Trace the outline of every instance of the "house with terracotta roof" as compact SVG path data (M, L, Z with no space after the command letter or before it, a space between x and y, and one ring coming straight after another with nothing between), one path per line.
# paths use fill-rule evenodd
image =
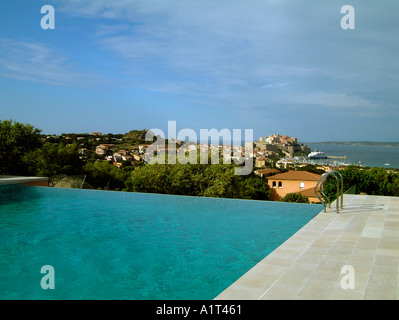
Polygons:
M280 171L276 169L270 168L272 169L263 169L255 170L254 173L259 176L261 177L265 177L275 174L280 173Z
M309 198L309 203L319 203L318 199L314 193L314 188L321 176L317 174L306 171L290 171L288 172L274 175L267 178L269 186L271 190L271 199L275 201L280 201L283 197L289 193L299 193Z

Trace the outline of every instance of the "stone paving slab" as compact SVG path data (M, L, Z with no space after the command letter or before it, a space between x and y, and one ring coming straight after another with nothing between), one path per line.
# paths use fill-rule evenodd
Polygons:
M391 197L356 195L344 195L344 208L338 215L335 211L335 203L325 212L320 213L290 238L215 298L217 300L256 300L281 299L288 300L299 299L326 300L330 299L337 300L345 299L360 300L376 299L387 300L399 300L399 198ZM351 284L349 277L350 273L354 275L354 288L344 289L346 285ZM345 266L352 269L341 269Z

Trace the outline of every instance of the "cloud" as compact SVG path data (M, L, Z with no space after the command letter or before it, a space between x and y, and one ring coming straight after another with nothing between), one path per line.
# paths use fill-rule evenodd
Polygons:
M299 104L305 106L315 106L323 108L343 109L347 110L356 109L360 109L367 110L374 109L378 107L377 103L361 97L353 95L349 95L344 93L315 92L297 95L289 97L289 102Z
M82 72L75 66L63 55L58 53L49 47L36 42L24 41L18 41L4 38L0 38L0 75L11 78L54 85L71 86L82 86L87 87L100 82L101 77L97 75Z
M107 24L101 23L103 24L98 24L96 27L96 35L99 36L105 36L117 34L124 31L129 29L129 26L126 24Z
M370 0L355 4L357 27L352 33L340 29L341 5L333 1L310 1L305 5L300 0L280 1L252 0L248 1L236 0L201 1L157 0L75 0L65 1L57 0L61 10L67 13L92 19L100 25L94 41L103 50L110 52L117 59L122 61L123 68L116 71L124 82L146 90L190 96L194 98L201 98L204 103L219 105L225 104L253 106L274 104L317 105L334 108L374 108L386 100L386 86L393 88L397 87L399 67L397 56L398 46L394 40L399 21L394 19L399 5L385 0L376 4ZM384 85L384 79L390 80Z
M123 69L120 69L120 76L126 79L124 82L146 90L190 96L197 101L200 97L204 103L218 105L224 104L241 105L248 105L249 101L266 99L265 89L272 90L295 84L300 79L311 77L320 72L316 67L307 65L298 65L281 60L280 55L283 50L278 39L288 32L289 23L285 23L281 11L277 14L270 11L268 6L261 2L252 2L258 9L243 2L228 2L224 1L213 3L208 2L202 5L198 2L166 2L162 5L156 6L154 1L145 2L131 1L129 5L125 2L118 2L113 6L104 3L101 10L99 4L81 9L84 14L91 17L119 16L119 20L109 19L126 25L126 19L130 25L128 29L124 29L123 34L106 34L98 38L96 42L102 50L110 52L123 61ZM283 26L276 27L281 18Z

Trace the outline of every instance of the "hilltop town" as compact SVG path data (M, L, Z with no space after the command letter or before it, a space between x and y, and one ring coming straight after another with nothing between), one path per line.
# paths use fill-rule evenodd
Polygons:
M308 165L303 161L311 151L309 147L303 144L298 142L298 138L286 135L274 134L264 137L260 136L258 140L253 142L252 149L247 143L243 146L216 145L191 142L173 141L172 147L167 141L147 130L132 130L125 134L104 134L100 132L95 132L79 134L74 133L57 135L51 135L43 136L43 141L48 142L70 144L74 143L78 145L79 156L83 160L94 158L101 161L106 161L111 163L117 167L128 166L140 166L146 163L145 153L147 149L155 141L163 141L156 149L157 152L161 152L176 151L183 148L185 152L196 150L202 152L207 151L218 150L220 158L226 159L226 155L230 155L232 161L237 156L245 157L245 156L253 158L255 173L262 176L265 168L292 169ZM324 171L328 171L332 167L320 165L318 168ZM152 138L152 141L146 141L145 136Z
M44 142L62 143L69 144L76 143L79 148L79 154L82 159L87 159L94 156L96 159L111 162L118 167L129 165L134 165L145 162L144 154L149 146L155 141L159 141L160 137L156 137L149 131L144 129L142 130L133 130L125 134L103 134L100 132L95 132L80 134L75 133L58 135L48 135L43 137ZM296 137L292 138L286 135L274 134L267 137L260 137L258 141L254 141L251 153L245 152L249 147L247 143L245 146L211 145L200 143L187 143L178 140L174 142L172 147L167 146L169 141L165 140L165 147L157 147L158 152L162 151L167 152L172 148L177 149L184 148L186 152L196 149L201 151L218 149L221 157L231 153L232 157L240 155L241 156L248 155L254 159L255 167L262 168L268 164L275 167L277 161L283 158L292 158L298 155L305 156L311 151L307 146L299 143ZM149 141L145 140L146 135L152 137L153 141Z

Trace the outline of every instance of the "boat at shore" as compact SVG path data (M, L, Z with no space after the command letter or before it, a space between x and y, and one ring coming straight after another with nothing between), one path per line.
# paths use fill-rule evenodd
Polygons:
M338 161L347 162L356 165L360 165L366 167L395 168L399 168L399 147L390 147L370 145L344 145L322 144L307 144L311 151L318 150L326 152L328 156L327 160L307 160L314 162L326 162L330 159L332 159L334 155L346 155L346 159L339 159Z
M308 158L311 159L327 159L327 154L325 152L314 150L316 151L314 151L310 153L309 152Z

